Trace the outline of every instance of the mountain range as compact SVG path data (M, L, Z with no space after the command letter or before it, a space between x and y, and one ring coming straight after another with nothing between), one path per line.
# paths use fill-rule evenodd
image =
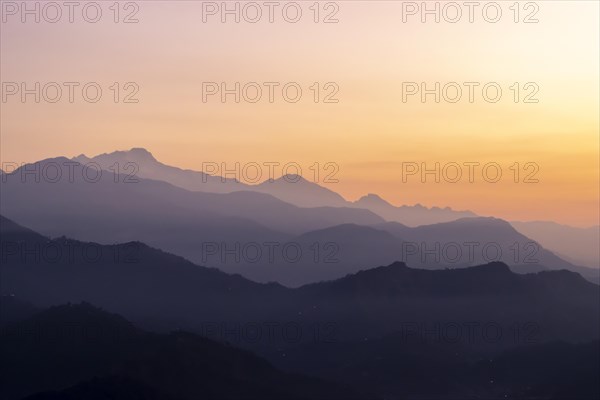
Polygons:
M600 274L597 264L596 228L584 229L549 223L511 222L442 207L394 206L373 193L351 202L329 189L292 174L253 185L198 171L183 170L160 163L144 148L92 157L52 158L3 172L0 181L0 370L2 398L57 399L227 399L506 399L597 399Z
M333 191L300 177L281 177L272 181L268 180L256 185L246 184L234 179L217 176L198 171L185 170L160 163L148 150L141 148L134 148L128 151L117 151L90 157L81 155L72 159L82 163L94 162L107 169L119 164L122 168L129 163L133 163L135 172L139 177L164 181L188 190L221 193L227 193L244 190L269 194L283 201L301 207L353 207L369 210L390 222L398 222L411 227L452 221L457 219L478 216L471 211L455 211L448 207L435 207L428 208L419 204L395 206L375 194L368 194L355 201L348 201ZM522 234L529 237L573 264L600 269L600 252L598 244L600 239L600 226L596 225L588 228L577 228L550 222L531 221L533 222L510 221L514 228Z
M299 207L353 207L371 210L385 219L400 222L410 226L422 225L427 223L442 222L463 217L476 216L471 211L462 211L456 212L447 207L443 208L434 207L429 209L420 205L396 207L375 195L368 195L355 202L346 201L342 196L331 190L309 181L298 175L285 175L276 179L268 180L255 185L242 183L237 180L209 174L198 171L184 170L161 163L148 151L142 148L134 148L128 151L117 151L90 157L82 155L73 158L73 160L85 164L93 162L98 164L104 169L115 168L115 165L124 168L128 163L132 164L132 172L142 178L165 181L187 190L220 193L229 193L237 191L252 191L268 194L281 200Z
M125 175L111 171L109 163L141 162L140 171L148 164L161 171L166 170L177 176L191 176L202 182L203 173L194 173L159 164L146 150L136 149L128 152L119 152L90 159L77 157L81 161L102 163L105 169L97 179L86 164L64 158L48 159L32 165L26 165L2 177L0 197L3 215L20 222L49 237L66 236L105 244L138 241L182 256L196 263L211 266L261 282L277 281L288 286L298 286L317 281L339 278L362 269L402 260L415 267L430 268L464 267L495 261L506 262L516 271L528 272L564 268L579 272L591 281L598 282L600 270L580 267L553 254L536 241L521 234L508 223L494 218L468 217L441 223L413 227L385 219L373 211L348 202L348 207L300 207L281 200L263 189L215 193L187 190L165 181ZM276 194L294 197L297 191L308 194L303 202L319 200L321 194L330 199L342 197L303 179L293 184L282 178L274 182L266 182L256 186L276 188ZM58 166L63 177L55 182L44 179L36 181L26 171L50 171ZM425 209L431 217L438 209ZM166 172L156 177L169 178ZM228 186L219 179L215 184ZM405 211L422 209L414 206ZM372 203L375 196L368 196Z
M553 338L588 339L598 333L598 286L587 281L576 273L564 270L515 275L506 264L497 262L469 268L427 270L410 268L401 262L360 271L335 280L307 285L293 289L274 283L257 283L238 275L227 274L217 269L199 266L184 259L138 242L110 245L103 245L64 238L52 240L3 218L0 244L2 261L0 289L2 294L11 294L40 308L72 302L86 301L151 327L176 326L195 330L202 329L208 322L249 323L260 321L293 321L303 327L334 321L339 338L356 339L371 335L376 337L399 330L405 321L434 321L438 320L467 321L492 320L501 325L520 320L543 322L546 341Z
M0 305L2 398L15 399L30 395L30 399L188 399L204 397L215 399L353 399L456 398L587 399L598 395L598 324L600 287L567 270L516 274L504 263L496 262L465 268L433 270L411 268L401 262L367 269L336 279L291 289L275 283L263 284L192 263L180 257L137 242L105 245L65 238L51 239L0 216L0 292L3 296Z

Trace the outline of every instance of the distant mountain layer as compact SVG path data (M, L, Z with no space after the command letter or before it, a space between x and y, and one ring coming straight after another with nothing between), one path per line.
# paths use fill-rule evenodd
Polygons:
M286 175L273 180L268 180L256 185L245 184L234 179L226 178L197 171L186 170L166 165L156 160L152 154L145 149L135 148L128 151L118 151L93 157L81 155L72 159L83 164L93 162L108 170L125 169L128 163L132 163L126 171L133 173L140 177L168 182L174 185L188 190L221 193L228 193L245 190L268 194L288 203L301 207L347 207L367 209L389 221L395 221L411 226L450 221L455 219L476 215L469 211L454 211L449 208L427 208L420 205L396 207L392 205L375 195L368 195L355 202L346 201L341 195L316 183L310 182L298 175Z
M252 186L250 191L234 191L230 193L212 193L186 190L163 181L129 176L127 162L169 170L178 177L182 170L161 165L143 148L125 152L117 152L91 159L80 156L80 161L101 164L106 169L99 172L87 165L63 158L45 160L2 176L0 197L3 214L50 236L64 235L101 243L140 241L187 258L195 262L264 282L275 280L291 287L321 280L334 279L359 270L402 260L415 267L432 268L463 267L495 261L505 262L518 271L528 272L564 268L579 272L592 281L599 282L600 269L587 270L563 259L535 240L521 234L499 219L474 217L470 212L457 212L447 209L412 207L395 207L374 195L367 196L356 203L347 202L335 193L295 176L286 176L274 181ZM53 171L58 164L63 176L56 183L47 179L35 180L30 171ZM410 220L410 216L418 216L421 222L432 216L434 220L450 221L414 227L385 219ZM286 202L302 198L302 205L317 205L321 198L324 204L345 204L345 207L299 207ZM195 179L205 180L205 174L194 175ZM272 194L260 193L267 186Z
M455 211L448 207L441 208L437 207L428 208L418 204L413 206L394 206L375 194L366 195L354 202L347 201L340 195L328 189L295 176L288 176L256 185L247 185L232 179L190 170L184 170L160 163L145 149L135 148L128 151L118 151L89 158L83 154L73 159L82 163L95 162L105 168L114 170L117 165L122 171L128 163L133 163L136 167L131 166L125 171L133 173L140 177L165 181L182 188L190 190L220 193L227 193L243 190L254 191L269 194L288 203L303 207L350 207L367 209L388 221L401 223L408 226L416 226L447 222L467 217L476 217L472 211ZM600 252L598 244L600 240L600 226L584 229L561 225L551 222L512 222L513 226L521 233L574 264L600 269Z
M62 158L46 160L35 165L26 166L4 177L0 183L0 197L3 214L51 237L63 235L105 244L140 241L186 258L196 263L218 268L262 282L275 281L292 286L341 277L359 270L402 260L415 267L431 268L464 267L495 261L502 261L513 266L524 265L535 270L566 268L588 274L556 256L513 229L508 223L492 218L465 218L449 222L412 228L396 222L387 222L369 210L346 207L297 207L266 194L246 191L221 194L188 191L165 182L138 178L132 182L124 175L104 170L94 173L85 165ZM37 181L20 172L27 170L56 168L62 166L63 179L53 182L46 179Z
M109 171L92 172L83 165L61 158L46 160L35 165L25 166L1 179L0 196L3 214L49 236L65 235L102 243L125 242L139 240L198 261L202 259L201 249L204 243L241 243L282 241L307 231L348 223L367 225L385 221L368 210L330 207L300 208L265 194L247 191L224 194L187 191L165 182L138 178L135 182L129 181L126 175L115 174ZM56 182L43 179L37 182L30 177L23 179L21 170L37 168L43 169L72 163L62 170L63 178Z
M113 170L118 167L124 172L128 171L142 178L165 181L186 190L216 193L229 193L239 191L251 191L269 194L279 199L301 207L319 207L332 206L337 207L344 206L346 202L340 195L316 184L307 181L300 176L290 175L271 181L267 179L263 183L255 185L245 184L238 180L214 175L199 171L185 170L164 164L155 159L151 153L141 148L135 148L128 151L117 151L112 153L99 155L91 158L82 154L72 159L83 164L96 163L106 170Z
M595 226L587 228L577 228L558 224L553 222L543 221L522 222L514 221L510 223L517 230L523 234L535 240L545 247L551 250L562 257L575 264L593 268L600 269L600 226Z
M220 177L197 171L182 169L164 164L155 159L153 155L144 148L134 148L128 151L117 151L110 153L106 153L90 158L82 154L72 159L82 164L97 163L103 169L110 171L116 171L126 175L130 174L137 177L164 181L188 190L218 193L229 193L235 191L246 190L248 186L234 179Z
M392 205L377 195L370 194L361 198L352 204L356 207L367 209L375 213L388 221L398 222L408 226L415 226L432 224L451 221L462 218L477 216L472 211L455 211L448 207L442 208L435 207L428 208L418 204L414 206L403 206L397 207Z
M533 240L519 233L508 223L500 219L479 217L461 219L449 222L415 227L410 227L394 222L389 222L365 226L353 224L345 224L312 231L290 238L287 242L297 245L302 253L302 258L296 262L286 258L282 251L277 252L269 262L258 263L243 257L238 261L231 257L206 256L205 263L231 273L238 273L257 281L266 282L274 280L283 284L294 287L317 281L335 279L360 270L393 263L398 260L406 262L410 267L430 269L458 268L484 264L495 261L500 261L510 265L513 271L523 273L536 272L545 270L568 269L579 273L592 282L599 283L600 270L576 266L560 258Z

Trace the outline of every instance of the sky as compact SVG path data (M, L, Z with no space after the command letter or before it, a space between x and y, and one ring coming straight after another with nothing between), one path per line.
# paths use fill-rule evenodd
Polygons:
M97 2L102 13L96 18L95 7L83 2L74 10L71 24L67 7L60 7L61 17L45 3L28 2L28 7L40 9L40 23L21 9L21 2L2 2L2 23L0 29L0 70L2 85L0 156L1 162L31 162L50 157L89 155L144 146L164 163L199 170L208 162L229 167L269 162L299 165L304 176L353 200L374 192L395 205L447 206L510 220L551 220L580 227L599 224L599 36L599 6L597 1L554 1L479 2L469 22L469 9L460 2L439 2L440 20L436 23L434 15L422 14L421 2L383 1L275 2L272 23L265 2L239 2L240 22L231 14L222 15L222 2L168 1L111 2ZM234 95L207 94L209 89L233 88L240 81L239 103ZM35 93L21 97L22 84L36 92L35 83L40 81L40 102L35 102ZM439 103L435 93L421 97L422 89L434 91L439 81ZM435 171L437 164L440 176L419 173L424 169ZM96 87L102 89L102 96L94 102ZM67 82L74 82L72 103ZM297 8L303 13L294 24ZM283 168L275 168L277 176L285 172ZM263 14L257 18L255 3ZM298 86L303 94L294 99ZM463 92L456 102L457 87Z

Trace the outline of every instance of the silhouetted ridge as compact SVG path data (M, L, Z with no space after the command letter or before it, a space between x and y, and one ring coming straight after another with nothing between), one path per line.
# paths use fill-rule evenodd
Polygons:
M483 265L466 268L438 270L426 270L409 268L404 262L396 262L389 265L362 271L331 282L324 282L305 286L300 290L317 291L324 293L330 293L377 296L414 295L450 295L457 296L494 293L498 294L521 293L526 293L528 287L534 285L538 287L543 286L550 287L549 283L541 285L539 276L533 274L529 275L521 275L513 273L507 265L501 262L493 262ZM582 287L590 288L594 285L586 281L575 273L567 272L578 277L575 281ZM547 279L551 282L556 282L561 287L561 277L554 275L548 275Z
M494 274L507 274L511 275L513 274L508 265L502 262L496 262L491 262L487 264L482 265L469 268L467 268L473 272L480 272Z
M21 233L25 232L37 234L34 231L24 227L7 218L0 214L0 233L4 234L17 233Z
M7 218L0 214L0 235L2 235L0 239L4 240L8 239L16 243L19 242L25 242L36 243L49 241L47 240L49 239L32 230L22 226ZM2 248L3 252L8 250L8 248Z
M73 159L80 162L85 162L94 161L94 159L101 159L111 157L120 157L123 159L128 159L132 161L136 161L157 162L156 158L155 158L151 152L144 148L139 147L135 147L128 150L116 151L109 153L103 153L91 158L85 155L86 154L81 154Z
M545 290L553 292L557 294L569 295L569 296L582 294L583 290L592 289L590 290L598 289L598 285L590 282L583 277L578 273L567 270L556 270L552 271L543 271L533 274L524 275L526 279L535 280L537 286Z

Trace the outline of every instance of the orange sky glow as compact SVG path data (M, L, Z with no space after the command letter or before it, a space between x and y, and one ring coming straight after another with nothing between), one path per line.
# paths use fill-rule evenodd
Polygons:
M119 20L134 10L138 23L114 23L110 2L102 2L103 18L97 23L86 22L75 11L75 22L22 21L3 5L0 41L2 93L0 157L3 162L29 162L56 156L91 155L144 146L162 162L184 168L201 169L203 163L297 162L308 180L314 177L311 166L331 162L339 166L336 183L323 182L324 169L318 182L351 200L375 192L395 205L419 203L428 206L446 206L510 220L550 220L582 227L599 224L599 70L599 3L595 1L556 1L518 2L519 13L516 17L511 1L501 1L502 17L497 23L486 22L478 8L471 24L465 15L456 23L429 20L423 23L420 14L407 15L407 2L379 1L320 2L317 24L312 2L299 2L303 13L300 22L290 24L276 9L273 24L264 18L255 23L230 19L223 23L220 14L207 15L206 1L139 1L136 9L120 9ZM202 100L207 81L228 84L257 82L263 91L259 102L235 101L232 94L222 103L220 93ZM59 83L63 88L62 98L54 103L9 93L11 83ZM432 89L438 81L441 88L455 81L462 90L462 99L453 103L456 85L450 85L437 103L433 93L422 102L421 92L403 99L412 83ZM472 182L468 182L466 163L500 166L503 177L496 181L476 167ZM95 81L104 91L96 104L82 100L81 85ZM292 81L301 87L303 96L296 102L287 102L281 88ZM432 175L406 174L411 165L433 169L440 162L440 182ZM491 83L503 90L498 102L487 101L481 87ZM123 102L134 86L124 87L128 82L135 83L137 104ZM78 82L73 103L63 82ZM264 82L278 82L271 103ZM461 166L462 179L453 182L455 164ZM465 82L476 82L472 103ZM119 82L118 102L114 102L113 82ZM538 23L523 23L526 17L538 19ZM322 23L325 18L338 19L337 23Z

